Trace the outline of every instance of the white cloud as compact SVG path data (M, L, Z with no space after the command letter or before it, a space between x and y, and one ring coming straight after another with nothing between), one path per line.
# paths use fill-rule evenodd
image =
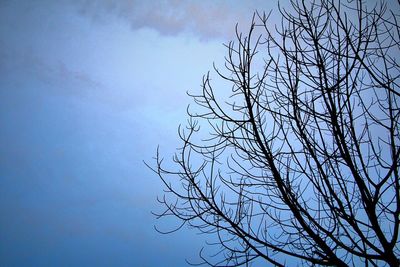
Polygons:
M266 4L258 0L242 2L238 1L210 1L212 0L200 1L168 0L145 1L135 0L120 0L122 1L108 0L91 1L87 0L78 0L77 4L81 13L98 21L106 21L111 18L116 17L125 21L135 30L142 28L151 28L163 35L174 35L182 33L190 33L195 35L204 40L216 38L229 39L233 37L235 24L244 25L249 25L253 12L257 10L261 11L265 10L269 11L273 6L274 1L271 1Z

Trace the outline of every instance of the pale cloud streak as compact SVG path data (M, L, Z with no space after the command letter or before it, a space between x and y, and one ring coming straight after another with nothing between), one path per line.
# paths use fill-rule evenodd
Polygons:
M83 15L88 16L97 21L106 21L111 18L117 18L125 21L130 24L131 28L135 30L143 28L150 28L163 35L171 36L183 33L192 34L203 40L216 39L214 38L231 39L234 33L234 26L237 22L240 25L249 25L253 11L272 10L274 1L263 3L259 0L249 1L213 1L209 0L203 1L163 0L150 1L130 0L114 1L116 0L102 0L96 1L80 0L77 2L79 10Z

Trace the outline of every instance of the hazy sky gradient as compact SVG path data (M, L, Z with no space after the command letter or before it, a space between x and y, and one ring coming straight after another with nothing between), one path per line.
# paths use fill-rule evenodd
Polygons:
M156 222L150 212L157 210L156 196L162 194L161 182L144 166L142 160L150 160L159 144L164 155L169 156L178 145L176 131L178 124L185 122L186 105L191 102L185 91L199 91L202 75L212 67L212 61L222 62L226 49L221 45L233 36L235 22L248 25L254 8L269 10L277 7L255 1L183 1L106 1L11 1L5 0L0 3L0 253L0 266L185 266L185 258L194 260L205 238L185 230L169 236L160 235L153 230L154 225L167 227L168 221Z
M156 221L150 212L160 210L155 198L162 195L161 181L143 164L143 160L151 161L159 144L162 155L169 158L178 146L177 126L186 121L186 107L191 101L185 91L199 91L203 74L212 68L212 62L221 67L227 49L221 45L234 37L235 23L245 32L255 10L277 12L277 1L254 0L250 1L116 0L1 0L0 5L0 266L187 266L185 259L195 261L206 237L186 229L172 235L160 235L152 228L170 229L176 220ZM220 87L214 74L215 89ZM272 16L271 23L280 23Z

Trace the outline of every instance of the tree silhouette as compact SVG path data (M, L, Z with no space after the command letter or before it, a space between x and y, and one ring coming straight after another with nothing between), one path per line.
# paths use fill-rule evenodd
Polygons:
M287 261L313 265L346 266L350 265L379 266L400 266L399 232L400 200L399 168L400 162L400 101L399 97L400 67L397 56L400 50L400 28L398 23L400 2L393 8L384 3L370 7L362 1L346 1L322 0L318 1L293 1L288 9L279 8L282 24L270 28L266 13L255 13L247 34L241 34L236 27L236 40L227 44L227 54L223 71L214 66L215 73L229 86L229 97L223 87L213 88L209 72L203 79L201 93L193 96L197 108L188 110L188 125L178 131L183 144L173 158L175 167L170 170L164 167L162 158L157 151L156 163L152 168L164 182L166 194L159 200L166 208L158 217L173 216L202 232L216 237L219 253L213 257L199 254L204 263L216 266L234 266L251 263L258 258L277 266L284 266Z

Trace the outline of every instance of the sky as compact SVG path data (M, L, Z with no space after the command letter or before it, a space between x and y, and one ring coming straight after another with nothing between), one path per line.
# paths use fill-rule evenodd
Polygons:
M194 102L185 93L200 91L202 77L214 64L222 67L226 49L222 44L234 38L235 23L239 23L239 28L246 32L254 11L273 11L271 22L276 24L277 0L221 1L145 0L0 0L0 266L187 266L186 260L197 262L199 251L209 238L186 228L169 235L160 235L153 227L167 230L179 223L174 220L157 220L151 212L162 211L155 198L163 195L161 180L146 167L143 161L151 162L158 146L164 158L170 158L180 144L177 134L178 125L186 122L186 106ZM216 88L223 87L215 77Z
M154 226L169 229L175 222L171 220L157 221L151 212L161 210L156 201L156 196L162 196L162 183L142 162L152 160L158 145L164 157L169 157L180 145L177 135L177 126L186 120L186 106L192 101L185 93L199 91L202 77L215 64L222 64L226 50L222 44L233 38L235 23L246 30L255 9L268 11L277 7L275 1L187 1L175 0L153 1L125 0L96 0L25 1L1 0L0 5L0 255L0 266L187 266L185 259L196 261L198 252L207 238L187 229L168 235L161 235L154 230Z

